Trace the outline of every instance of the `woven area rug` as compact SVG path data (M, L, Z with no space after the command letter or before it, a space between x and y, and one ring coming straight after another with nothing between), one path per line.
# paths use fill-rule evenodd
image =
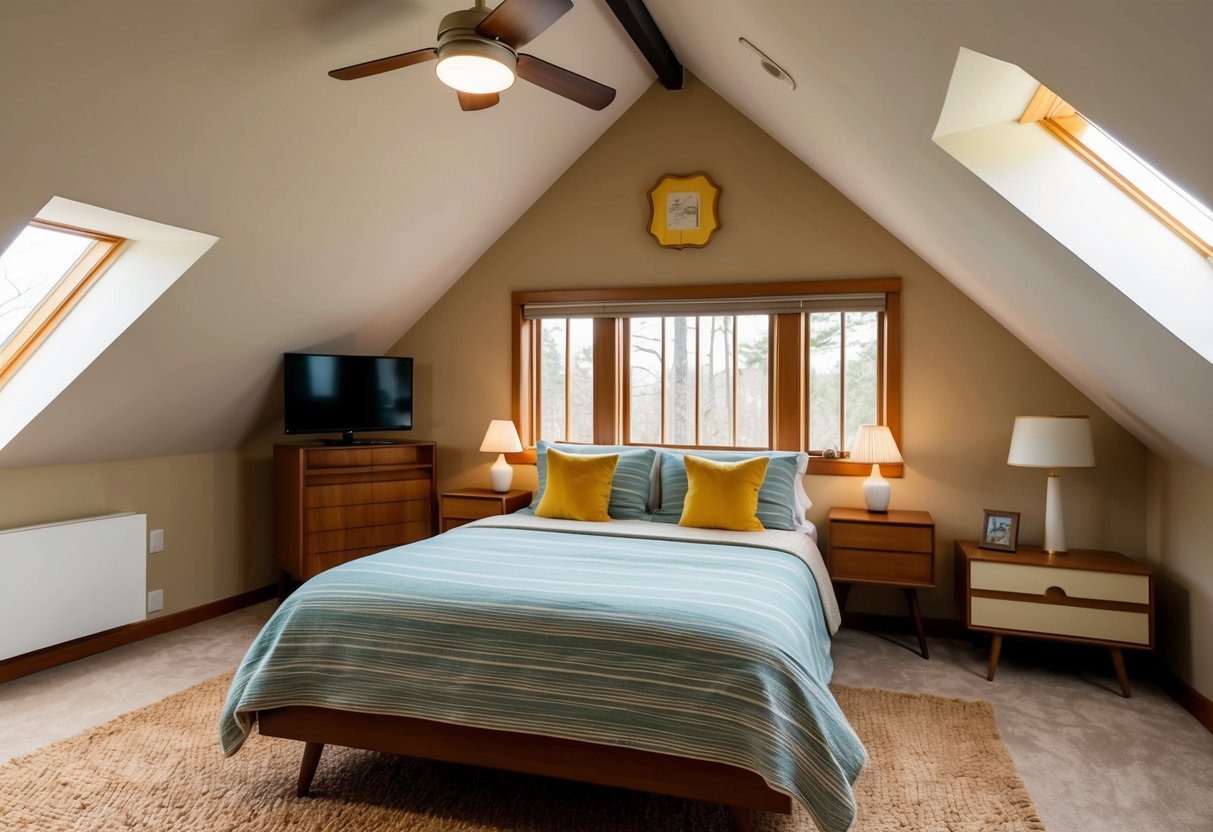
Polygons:
M242 830L316 830L320 832L506 832L726 832L731 826L722 807L664 797L338 748L326 748L309 798L297 799L293 792L303 744L254 735L237 755L224 759L218 749L217 720L230 676L224 675L0 767L0 830L67 830ZM855 832L1025 832L1045 829L996 729L990 704L858 688L835 688L836 696L869 751L870 762L856 785L860 813ZM755 826L764 832L811 832L817 827L799 808L792 816L757 813Z

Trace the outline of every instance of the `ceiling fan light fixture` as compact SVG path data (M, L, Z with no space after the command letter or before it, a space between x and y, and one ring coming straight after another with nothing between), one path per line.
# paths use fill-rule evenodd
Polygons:
M498 93L512 86L516 76L516 57L513 52L491 41L470 38L447 41L439 46L439 61L436 67L437 76L446 85L462 92L478 94Z

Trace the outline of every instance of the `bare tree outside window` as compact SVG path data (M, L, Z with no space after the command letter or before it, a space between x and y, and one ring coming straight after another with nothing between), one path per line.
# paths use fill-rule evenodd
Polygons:
M665 444L696 445L696 367L697 319L692 317L673 317L666 319L665 334L665 357L666 383L665 406Z
M630 390L629 441L638 444L662 444L662 434L663 319L658 317L646 318L634 318L630 320L629 374Z
M555 441L593 442L593 319L551 318L541 320L540 405L541 421L539 438Z
M748 315L736 317L736 340L737 346L736 375L737 403L735 444L740 447L770 447L770 317L766 315Z

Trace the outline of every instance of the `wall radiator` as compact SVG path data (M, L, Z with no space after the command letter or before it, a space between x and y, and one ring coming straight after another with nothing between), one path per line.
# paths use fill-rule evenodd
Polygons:
M146 515L128 513L0 531L0 661L146 618Z

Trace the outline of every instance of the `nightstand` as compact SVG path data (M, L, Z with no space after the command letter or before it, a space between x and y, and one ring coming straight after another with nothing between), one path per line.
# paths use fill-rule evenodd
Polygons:
M498 492L483 488L469 488L440 494L440 514L439 531L444 532L477 519L511 513L529 505L532 499L532 492L528 490L512 490L505 492Z
M992 634L987 680L994 680L1004 634L1107 646L1124 698L1131 695L1121 649L1154 649L1154 582L1151 568L1113 551L1072 550L1064 554L1047 554L1037 547L1022 546L1014 553L980 549L976 542L955 541L955 553L957 598L970 629Z
M862 509L830 508L828 515L827 566L833 581L839 585L839 609L845 607L851 585L860 584L901 588L905 593L914 623L922 657L929 658L917 593L919 588L934 588L935 525L931 515L924 511L904 511L872 512Z

